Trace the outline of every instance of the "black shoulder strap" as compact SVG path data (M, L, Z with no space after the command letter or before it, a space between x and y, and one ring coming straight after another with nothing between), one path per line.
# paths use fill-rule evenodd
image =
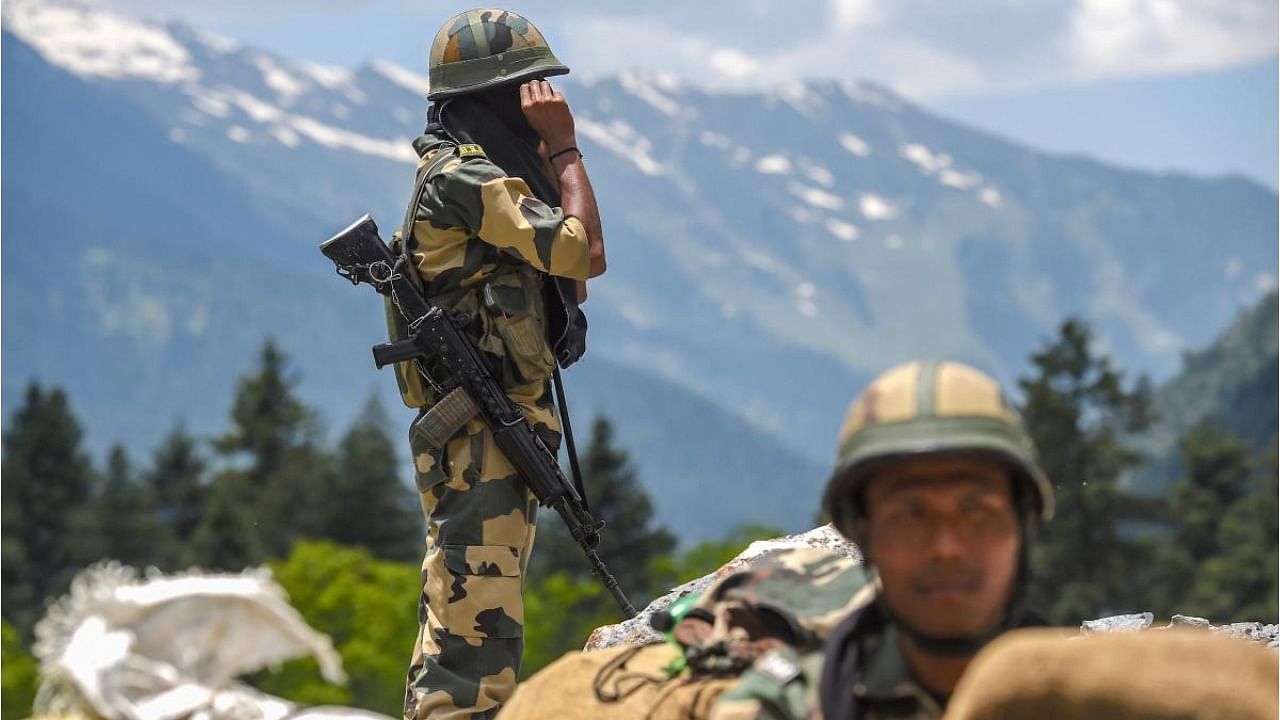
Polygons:
M873 602L853 612L832 631L824 645L824 660L818 692L823 717L829 720L858 720L861 713L857 697L851 690L861 673L859 658L859 639L867 629L881 622L877 604Z
M447 141L437 152L436 157L424 167L417 179L413 193L409 201L404 220L401 227L401 236L406 249L411 234L413 222L416 216L416 210L426 186L430 179L437 175L440 169L446 161L454 156L457 147Z

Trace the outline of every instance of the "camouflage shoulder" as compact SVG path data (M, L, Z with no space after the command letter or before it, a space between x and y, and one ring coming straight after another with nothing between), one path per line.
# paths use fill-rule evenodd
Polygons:
M854 607L854 602L874 582L860 561L843 554L824 548L799 547L775 550L753 559L744 569L720 580L705 593L699 604L709 606L728 600L738 600L754 606L764 605L787 611L802 626L821 639Z
M781 646L761 656L741 677L738 683L720 696L713 706L709 720L805 720L815 716L818 710L818 685L821 676L823 655L818 651L802 654L792 647Z

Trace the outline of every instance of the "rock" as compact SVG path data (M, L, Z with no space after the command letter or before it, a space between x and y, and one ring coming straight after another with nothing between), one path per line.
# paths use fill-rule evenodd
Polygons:
M588 639L583 650L595 650L623 645L640 645L663 641L663 636L650 627L650 617L688 594L699 594L721 577L739 571L756 558L775 551L799 547L822 548L861 561L861 553L855 545L847 540L830 525L824 525L807 532L775 539L753 542L740 554L713 573L681 585L653 601L633 618L620 623L597 628Z
M1118 615L1082 622L1081 631L1083 635L1099 633L1131 632L1144 630L1150 627L1154 619L1154 615L1148 611L1143 613Z
M1240 622L1214 626L1208 619L1178 614L1174 614L1167 625L1152 627L1154 617L1152 613L1145 613L1122 615L1082 622L1081 630L1082 634L1130 632L1145 630L1164 630L1177 627L1203 629L1213 633L1237 638L1260 644L1264 644L1273 649L1280 649L1280 625L1255 622Z

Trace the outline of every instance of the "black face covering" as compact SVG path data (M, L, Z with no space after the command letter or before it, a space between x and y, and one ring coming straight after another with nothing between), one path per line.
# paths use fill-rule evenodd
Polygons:
M442 131L459 143L480 145L490 160L510 176L522 178L536 197L548 205L558 207L561 203L560 192L545 171L545 163L538 151L541 138L528 122L520 106L519 86L507 85L444 100L430 106L427 132ZM551 277L544 285L544 298L547 308L547 337L560 368L567 368L585 354L586 318L578 306L576 282L567 278Z
M544 170L544 162L538 152L540 137L528 122L521 109L518 85L507 85L476 93L459 96L433 106L432 119L438 121L444 130L461 143L481 145L489 159L511 176L524 179L537 198L552 206L560 206L560 193Z

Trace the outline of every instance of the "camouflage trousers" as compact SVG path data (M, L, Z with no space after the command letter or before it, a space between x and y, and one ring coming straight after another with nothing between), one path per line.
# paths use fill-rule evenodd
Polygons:
M410 440L421 503L428 527L418 613L420 626L408 673L404 714L405 720L493 718L514 691L523 652L523 582L534 539L537 502L494 441L491 431L478 417L471 421L442 448L428 447L420 435L411 430ZM559 424L552 411L547 385L536 384L511 393L541 436L556 448L559 441Z

